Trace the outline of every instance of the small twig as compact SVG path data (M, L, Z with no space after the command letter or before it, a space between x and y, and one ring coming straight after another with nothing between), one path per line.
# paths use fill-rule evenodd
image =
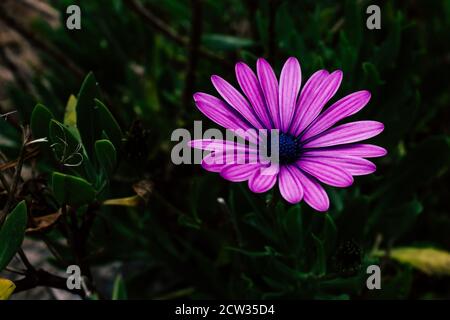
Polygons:
M21 247L18 251L18 253L20 257L22 262L27 269L28 272L35 272L35 269L30 262L27 257L25 253Z
M66 266L70 265L69 264L61 255L54 246L49 240L45 234L41 233L40 235L40 239L44 242L51 253L59 262Z
M201 43L202 29L202 0L191 0L191 28L189 46L189 55L186 73L184 90L182 100L182 106L186 107L191 99L192 94L195 86L196 74L196 70L198 62L198 56L199 48Z
M29 139L30 134L28 128L23 128L23 141L16 167L13 178L13 180L8 197L7 201L4 208L0 214L0 225L2 225L14 201L15 196L19 182L21 178L21 173L24 161L26 145Z
M125 0L125 4L139 16L151 27L165 36L177 44L185 47L189 47L189 39L184 36L180 35L173 29L167 24L152 13L135 0ZM219 63L224 66L228 67L231 66L230 62L212 52L211 52L204 48L199 48L198 54L212 61Z
M22 271L16 270L6 267L4 270L8 272L20 275L26 275L26 272Z
M188 39L183 36L179 35L178 33L162 20L149 11L144 8L141 4L134 0L125 0L125 4L137 14L143 18L152 28L164 35L171 40L178 44L183 46L188 43Z
M0 180L4 188L7 192L9 195L10 191L10 187L7 180L6 179L6 178L3 173L3 172L0 171Z

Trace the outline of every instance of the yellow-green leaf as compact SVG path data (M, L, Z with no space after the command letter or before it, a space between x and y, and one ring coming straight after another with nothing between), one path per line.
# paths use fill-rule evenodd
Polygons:
M113 206L119 206L136 207L143 203L144 202L142 198L140 196L136 195L136 196L127 197L123 198L109 199L104 201L102 205Z
M73 95L71 95L68 100L65 111L64 120L64 124L71 126L76 127L77 123L77 116L76 112L77 98Z
M401 248L394 248L389 252L389 256L393 259L401 263L407 264L423 272L428 275L433 275L437 276L450 275L450 253L446 251L430 247L426 248L405 247ZM378 252L377 255L381 255Z
M0 300L7 300L11 295L15 289L16 288L15 284L11 281L7 279L0 278Z

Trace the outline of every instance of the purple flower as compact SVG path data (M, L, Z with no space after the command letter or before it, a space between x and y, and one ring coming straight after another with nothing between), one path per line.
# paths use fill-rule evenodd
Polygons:
M245 64L241 62L237 63L235 69L237 80L244 94L242 94L221 77L215 75L211 77L212 83L223 99L219 99L206 93L194 93L194 100L200 111L213 121L227 129L279 129L279 164L269 175L260 169L267 168L268 164L256 161L242 164L224 151L232 151L245 154L249 159L255 154L260 140L252 137L247 137L249 145L230 141L207 139L189 141L191 147L214 151L203 158L202 165L206 170L219 173L225 179L236 182L248 180L249 188L256 193L261 193L269 190L278 182L280 192L284 199L293 205L303 200L317 211L326 211L329 207L329 199L321 183L336 187L349 187L353 182L353 176L365 175L375 172L376 166L368 158L384 156L387 152L384 148L369 144L355 143L378 135L384 128L382 123L375 121L357 121L334 126L337 122L360 111L370 100L370 93L364 90L352 93L339 100L322 112L325 105L333 96L339 88L342 78L342 71L338 70L330 73L325 70L319 70L312 75L301 90L301 69L297 58L291 57L284 64L279 81L268 62L260 57L257 62L257 75ZM217 145L223 146L222 152L215 149Z

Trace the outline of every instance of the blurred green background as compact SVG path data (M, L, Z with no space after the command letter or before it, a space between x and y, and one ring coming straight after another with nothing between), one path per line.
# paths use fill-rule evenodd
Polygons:
M381 9L381 30L368 30L366 8L372 1L171 0L157 1L98 0L94 1L54 0L37 2L45 9L28 15L8 6L8 0L0 4L1 33L11 29L13 41L1 43L1 113L18 110L8 121L0 121L1 150L9 157L16 158L20 145L19 124L29 123L34 106L41 102L62 122L69 95L77 95L84 77L92 70L100 88L99 99L107 105L125 136L117 150L118 164L101 199L121 198L134 195L133 184L144 179L148 187L145 204L136 207L102 206L87 241L88 253L86 259L91 267L119 261L128 297L132 299L160 298L359 299L450 298L450 262L444 251L450 250L449 162L450 158L449 106L450 42L450 1L385 1L378 3ZM172 131L177 128L192 130L194 119L213 126L194 106L192 95L196 90L216 94L208 78L216 73L235 84L234 63L243 60L254 68L258 57L266 57L278 72L289 55L300 59L304 80L319 68L344 70L344 78L334 101L354 91L368 89L373 96L367 107L353 118L378 120L385 124L385 131L372 142L388 149L388 156L374 160L378 167L375 174L357 178L354 185L347 189L327 188L332 203L327 214L317 213L303 203L293 206L279 199L277 188L264 195L252 194L245 184L230 183L198 166L174 166L170 159ZM443 256L428 256L422 261L395 259L395 250L402 247L442 249ZM379 263L382 271L382 290L367 290L366 285L366 266ZM65 27L66 7L77 3L81 9L81 30L69 30ZM44 156L37 157L38 174L44 184L49 184L51 172ZM57 227L44 232L70 260L70 250L58 241L61 235ZM88 119L78 117L77 126Z

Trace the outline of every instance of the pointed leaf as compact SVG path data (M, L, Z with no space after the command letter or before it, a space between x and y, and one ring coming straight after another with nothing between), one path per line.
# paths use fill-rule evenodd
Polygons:
M95 151L97 160L101 167L104 168L107 173L111 173L114 169L116 164L116 150L114 146L109 140L103 139L104 140L100 140L96 141L95 146Z
M90 183L83 179L78 177L64 174L58 172L54 172L52 178L52 184L53 190L55 197L60 204L66 204L77 207L92 202L95 198L96 194L94 189Z
M55 117L52 113L48 108L41 104L37 104L32 112L30 124L33 136L35 139L49 137L49 122Z
M101 131L97 122L95 98L100 96L97 83L93 73L89 73L86 77L82 85L78 95L76 109L77 119L82 119L76 123L88 155L91 158L94 152L94 147L95 141L101 136Z
M4 269L9 263L20 247L24 238L25 230L27 223L27 207L24 200L17 205L7 217L3 225L0 230L0 271Z
M96 110L96 114L101 130L105 132L108 137L112 142L116 148L116 149L120 147L122 138L122 132L117 122L111 113L105 105L99 100L95 98Z
M121 275L119 275L115 278L112 296L112 300L127 300L128 298L126 289L124 281Z

